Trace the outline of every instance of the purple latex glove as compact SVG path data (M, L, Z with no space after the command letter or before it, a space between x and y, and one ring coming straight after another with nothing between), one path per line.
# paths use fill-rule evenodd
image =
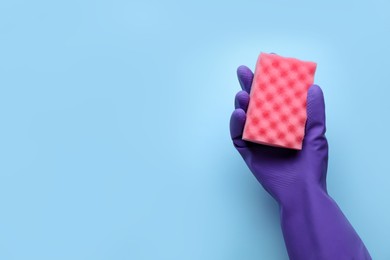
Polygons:
M298 151L289 149L272 147L253 143L242 140L242 134L246 118L246 111L248 107L250 90L253 78L253 74L250 69L244 66L240 66L237 71L239 81L243 90L237 93L235 100L235 109L231 116L230 127L231 135L234 145L256 178L270 195L276 199L280 206L281 224L285 242L290 259L306 260L313 259L317 260L326 259L336 260L349 259L371 259L366 247L333 199L328 195L326 185L326 178L328 159L328 144L325 135L326 128L325 123L325 107L323 93L319 86L314 85L309 88L307 99L307 119L302 150Z

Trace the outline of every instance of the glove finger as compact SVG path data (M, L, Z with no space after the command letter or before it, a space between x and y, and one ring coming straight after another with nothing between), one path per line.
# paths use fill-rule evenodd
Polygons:
M320 87L316 85L312 85L309 89L307 99L307 111L306 134L307 136L316 137L325 135L326 129L325 104L323 93Z
M231 116L230 123L230 131L231 137L235 146L238 147L246 147L246 143L242 138L243 131L246 119L246 115L244 110L240 108L236 108L233 112Z
M250 100L249 94L245 91L242 90L238 92L235 97L235 109L240 108L244 110L246 113L249 103L249 98Z
M253 73L248 67L241 65L243 66L239 66L237 70L237 76L242 89L248 93L250 93L252 83L253 79Z

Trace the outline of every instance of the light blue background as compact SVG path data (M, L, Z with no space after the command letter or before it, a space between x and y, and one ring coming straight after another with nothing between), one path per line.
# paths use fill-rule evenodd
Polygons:
M288 259L279 224L278 207L256 181L232 146L229 137L228 124L235 94L239 89L235 74L236 67L244 63L253 68L259 51L272 52L318 62L316 81L323 88L326 100L330 159L328 178L329 191L365 242L374 259L389 259L390 205L389 115L390 27L389 4L384 1L313 2L274 1L270 3L255 1L218 2L198 1L27 1L13 0L0 2L0 259Z

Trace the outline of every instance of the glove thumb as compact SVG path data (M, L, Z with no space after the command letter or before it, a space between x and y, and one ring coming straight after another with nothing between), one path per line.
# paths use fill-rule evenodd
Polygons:
M325 109L325 105L323 93L320 87L316 85L312 85L308 90L307 101L307 118L305 130L304 146L308 145L308 144L312 145L317 146L322 146L323 141L325 140L326 124ZM322 148L318 147L316 148Z

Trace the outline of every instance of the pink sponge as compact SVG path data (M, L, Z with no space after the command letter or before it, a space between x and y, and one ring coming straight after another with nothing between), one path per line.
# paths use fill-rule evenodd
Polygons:
M313 84L316 67L316 63L302 61L292 58L287 58L272 54L261 53L258 59L251 89L249 106L247 112L247 118L243 134L243 139L249 141L272 146L283 147L300 150L302 147L302 143L304 135L306 119L306 101L308 88Z

